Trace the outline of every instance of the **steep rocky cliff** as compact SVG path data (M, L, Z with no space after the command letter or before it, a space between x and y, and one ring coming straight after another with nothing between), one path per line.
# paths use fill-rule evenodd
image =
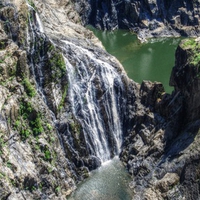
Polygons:
M141 107L129 106L128 114L130 121L128 121L129 127L127 137L125 138L124 147L121 154L121 158L127 165L129 171L133 176L133 181L131 185L136 195L143 199L199 199L200 195L199 188L200 190L199 173L200 168L199 161L200 155L199 140L200 136L199 91L199 65L200 61L199 54L199 46L200 44L198 39L186 39L179 44L176 53L176 62L171 75L170 84L175 87L174 92L170 95L163 93L162 85L158 84L153 84L149 82L143 82L140 89L137 104Z
M137 195L142 199L185 199L199 199L199 193L199 104L198 100L199 94L199 41L192 39L181 43L177 50L175 66L173 70L170 83L176 88L172 95L165 94L162 84L145 81L140 85L128 79L122 67L117 60L105 52L101 44L92 33L80 25L81 21L79 16L74 10L74 5L70 0L28 1L22 0L0 1L0 163L0 199L65 199L76 187L77 183L87 177L89 171L98 167L101 163L120 153L121 159L134 177L131 185ZM122 144L122 153L120 148Z
M45 199L49 198L56 199L56 196L67 196L75 186L72 171L70 171L70 164L67 159L63 148L61 145L60 140L54 120L54 115L43 98L39 89L38 82L33 74L30 53L33 45L38 45L43 42L44 37L36 38L41 40L35 41L30 40L31 26L30 20L34 21L36 16L34 15L33 10L29 10L28 4L25 1L1 2L0 9L0 73L1 71L0 80L0 149L0 195L1 199ZM62 74L62 70L57 62L61 59L57 49L51 50L51 55L48 59L50 63L52 54L57 55L54 66L49 65L50 69L54 67L55 73L53 70L47 75L50 77L49 84L55 86L53 78L53 73ZM44 51L44 49L37 49L38 59L35 63L41 63L40 56ZM47 40L45 48L53 48ZM62 89L57 92L63 93ZM43 77L36 77L38 79Z
M91 24L96 27L105 30L112 30L120 28L123 29L129 29L137 33L140 39L159 36L195 36L199 35L199 14L200 12L199 7L200 1L182 0L178 1L170 0L119 0L115 1L111 0L96 0L98 1L83 0L79 1L75 0L76 4L76 8L81 15L82 19L85 24Z
M126 83L128 79L122 67L116 59L106 53L103 49L100 42L94 37L92 33L81 26L79 16L75 11L71 1L49 1L45 2L37 1L14 0L12 1L0 1L0 96L0 166L0 195L1 199L65 199L75 188L77 183L87 177L89 170L95 169L104 161L111 158L118 153L122 140L122 132L121 122L124 116L123 111L125 103Z

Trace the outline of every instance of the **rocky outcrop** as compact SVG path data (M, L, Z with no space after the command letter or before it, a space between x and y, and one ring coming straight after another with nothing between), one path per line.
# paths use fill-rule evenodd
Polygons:
M199 55L200 47L199 43L199 39L195 40L196 39L189 39L185 41L183 40L179 46L176 52L176 57L177 57L176 61L175 66L173 69L171 78L170 83L174 87L176 92L180 92L183 97L184 101L184 111L185 121L188 122L196 120L200 118L199 107L200 105L198 100L199 98L199 71L198 67L200 59Z
M143 40L150 37L169 36L195 36L199 35L199 1L181 0L182 1L165 0L161 0L157 1L153 0L131 0L127 1L123 0L115 1L111 0L97 1L93 1L84 0L80 1L76 1L76 8L81 15L82 19L85 24L90 24L100 29L104 30L125 29L129 29L137 33L139 38Z
M199 140L200 126L199 105L198 101L199 97L199 91L198 87L199 83L198 68L200 61L198 55L200 43L198 39L186 39L181 42L176 52L176 62L171 75L170 84L176 88L171 95L165 94L160 84L155 84L148 82L143 82L139 90L139 95L135 99L138 103L133 106L128 108L128 118L132 120L128 122L127 136L124 141L124 147L120 156L122 161L125 162L129 171L134 177L131 186L136 194L142 199L197 199L200 197L199 188L199 178L198 174L199 168L199 160L200 150L198 146Z
M71 193L75 188L75 176L70 168L70 164L67 159L64 151L60 143L60 139L57 130L51 111L43 99L37 88L37 83L30 69L28 37L28 21L31 16L29 12L28 6L25 1L16 1L15 4L7 4L7 2L1 2L0 17L0 73L0 92L1 96L0 105L0 163L1 167L0 172L0 186L1 184L0 195L0 199L48 199L55 199L58 197L63 198ZM60 71L59 67L56 71ZM58 67L55 63L55 68Z

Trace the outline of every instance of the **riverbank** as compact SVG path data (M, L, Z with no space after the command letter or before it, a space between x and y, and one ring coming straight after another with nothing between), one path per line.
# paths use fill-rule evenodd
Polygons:
M152 0L147 1L143 0L139 1L134 0L126 1L108 1L104 0L102 1L98 0L94 2L93 1L85 0L77 1L75 0L76 10L80 15L85 26L86 25L90 24L98 29L103 30L110 30L125 29L130 30L135 33L142 42L149 38L162 37L178 37L182 36L193 37L197 37L200 35L199 16L199 1L182 0L180 1L170 1L162 0L158 1Z

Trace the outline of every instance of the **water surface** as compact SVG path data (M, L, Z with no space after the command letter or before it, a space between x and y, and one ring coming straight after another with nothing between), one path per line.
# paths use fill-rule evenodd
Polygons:
M163 83L165 89L169 94L173 88L169 86L169 82L171 71L175 61L175 51L181 38L172 38L152 39L147 43L141 44L138 40L136 36L130 32L125 30L118 30L110 32L108 31L102 31L89 27L94 33L101 41L105 48L109 53L113 55L120 61L127 73L130 78L139 83L140 83L144 80L158 81Z
M119 158L114 158L114 159L106 162L98 169L91 172L91 176L78 186L78 188L75 192L69 199L70 200L132 200L133 194L130 188L129 187L129 182L131 181L131 177L130 176L120 161Z

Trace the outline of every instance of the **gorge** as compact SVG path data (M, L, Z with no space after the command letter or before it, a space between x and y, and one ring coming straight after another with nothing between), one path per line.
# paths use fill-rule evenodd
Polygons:
M89 176L89 172L97 168L104 162L118 155L133 178L130 185L135 197L142 199L199 199L199 175L199 117L199 73L198 68L200 60L199 56L200 44L199 39L188 39L181 42L176 51L176 59L169 83L175 88L171 95L165 92L162 84L158 82L143 81L141 85L130 79L117 59L106 52L101 43L92 32L83 27L81 20L85 21L84 8L90 7L87 1L53 0L46 1L32 0L1 0L0 5L0 97L0 186L0 199L66 199L76 188L77 184ZM184 18L188 20L187 35L192 36L194 30L190 27L195 24L195 35L198 35L198 16L182 11ZM193 1L194 12L198 13L198 1ZM117 9L111 0L114 17ZM192 5L187 1L181 1L182 5ZM156 7L150 7L152 12L156 10ZM144 38L150 37L145 32ZM102 3L103 8L106 9L106 4ZM147 3L155 4L154 0ZM170 3L164 5L169 7ZM188 19L184 14L188 14Z
M92 27L89 27L100 40L104 46L107 52L116 57L120 62L123 66L129 78L141 84L143 80L157 81L162 82L164 88L167 93L171 93L174 88L169 86L169 82L171 71L175 61L175 51L181 38L155 38L149 39L147 43L141 43L137 38L137 36L129 31L125 30L106 31L98 30Z

